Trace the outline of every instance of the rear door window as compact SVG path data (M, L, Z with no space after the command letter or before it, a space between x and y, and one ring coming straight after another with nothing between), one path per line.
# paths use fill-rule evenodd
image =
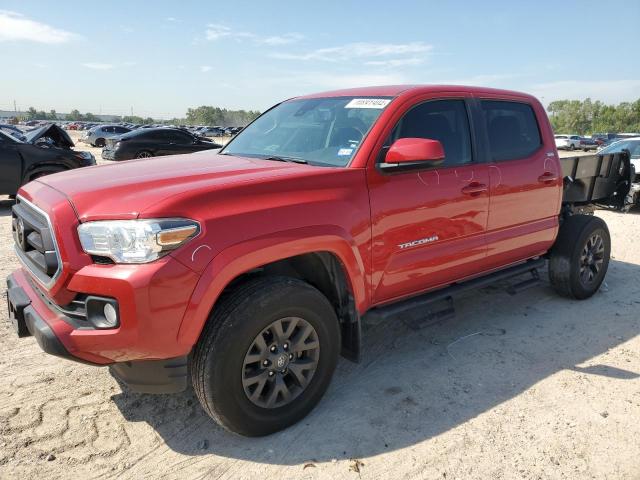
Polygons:
M169 137L171 142L177 144L184 145L193 143L193 137L185 133L176 131L169 131Z
M531 106L525 103L506 101L482 100L481 105L487 128L491 160L495 161L514 160L528 157L541 147L542 142L539 129L535 114Z

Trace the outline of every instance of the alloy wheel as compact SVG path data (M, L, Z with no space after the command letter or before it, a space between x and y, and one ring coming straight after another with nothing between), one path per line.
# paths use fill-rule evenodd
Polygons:
M580 257L580 279L583 285L590 285L598 276L604 263L605 250L602 236L598 233L593 233L587 240Z
M242 384L247 398L254 404L262 408L277 408L289 404L305 390L310 383L317 368L320 352L320 345L317 332L311 324L299 317L286 317L273 322L254 339L245 356L242 369Z

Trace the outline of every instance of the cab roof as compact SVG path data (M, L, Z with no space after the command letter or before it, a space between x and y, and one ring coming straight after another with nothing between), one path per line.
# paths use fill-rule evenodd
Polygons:
M301 96L296 98L300 99L330 97L351 96L357 96L370 97L374 96L389 97L396 97L402 94L423 94L443 92L456 92L472 94L483 94L502 95L508 97L512 97L516 96L520 97L533 98L532 96L521 92L484 87L451 85L389 85L385 86L375 86L344 89L317 93Z

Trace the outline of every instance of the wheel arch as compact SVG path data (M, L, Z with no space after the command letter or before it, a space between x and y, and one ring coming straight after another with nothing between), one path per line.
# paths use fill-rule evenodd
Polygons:
M300 245L296 247L287 242L262 249L245 252L246 256L237 255L239 246L235 246L217 255L203 273L194 292L182 322L178 335L178 342L190 348L196 343L211 313L224 294L247 279L267 275L283 275L304 280L322 292L328 299L334 308L340 323L342 338L341 352L344 357L358 362L360 353L360 314L368 303L368 291L365 287L365 275L362 261L349 244L342 238L338 239L334 237L332 243L328 243L324 237L324 248L306 248Z
M43 162L30 165L25 171L22 182L23 184L31 181L33 176L40 173L44 173L48 172L52 173L56 173L69 170L72 168L64 163L58 162Z

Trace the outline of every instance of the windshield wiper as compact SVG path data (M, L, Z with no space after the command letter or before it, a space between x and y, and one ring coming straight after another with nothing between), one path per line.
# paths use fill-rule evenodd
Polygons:
M301 158L284 156L267 156L269 157L265 157L262 159L269 160L280 161L294 163L307 164L309 163L305 160Z

